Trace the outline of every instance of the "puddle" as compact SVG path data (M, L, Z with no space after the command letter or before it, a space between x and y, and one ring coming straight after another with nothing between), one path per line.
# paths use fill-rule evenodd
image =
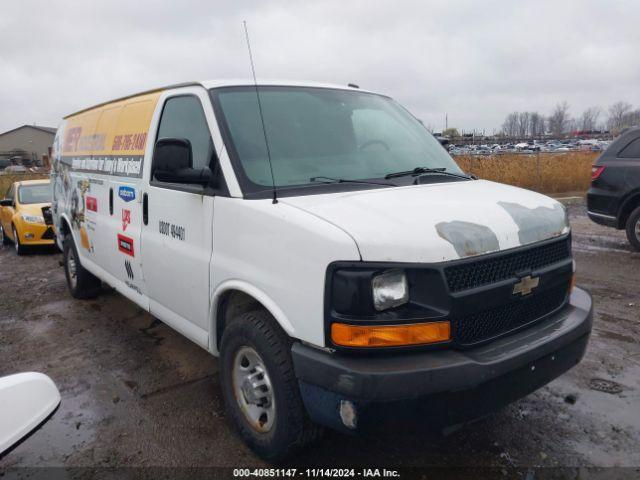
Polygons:
M83 450L95 440L95 426L100 416L89 407L91 400L88 395L78 395L68 396L63 393L61 403L57 410L50 419L5 457L6 465L17 463L24 465L55 466L62 466L73 453Z

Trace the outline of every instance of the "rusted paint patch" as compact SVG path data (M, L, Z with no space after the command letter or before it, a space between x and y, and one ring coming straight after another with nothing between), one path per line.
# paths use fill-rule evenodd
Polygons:
M561 204L556 204L553 208L549 207L537 207L532 209L516 203L504 202L497 202L512 218L517 225L519 229L518 233L520 242L523 245L547 239L567 233L569 229L569 225L565 209Z
M489 227L474 223L462 221L453 221L449 222L440 222L435 226L439 236L452 244L458 255L462 258L492 252L499 250L499 244L497 236Z

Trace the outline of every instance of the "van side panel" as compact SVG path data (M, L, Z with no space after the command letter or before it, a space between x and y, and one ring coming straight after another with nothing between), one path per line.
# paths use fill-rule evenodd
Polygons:
M57 232L63 229L63 218L67 219L77 247L81 263L87 264L92 272L144 308L148 308L148 300L145 295L139 252L140 224L142 220L141 183L149 126L161 91L107 104L69 117L61 125L56 136L52 161L53 215Z

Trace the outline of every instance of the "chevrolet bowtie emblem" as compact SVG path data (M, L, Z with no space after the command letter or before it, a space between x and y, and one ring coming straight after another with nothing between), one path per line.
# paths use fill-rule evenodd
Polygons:
M530 294L539 284L539 277L532 278L531 276L527 276L522 278L520 282L514 285L513 290L513 295L520 294L523 296Z

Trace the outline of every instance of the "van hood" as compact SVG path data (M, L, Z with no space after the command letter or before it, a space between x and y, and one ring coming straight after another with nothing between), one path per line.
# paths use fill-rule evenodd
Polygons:
M352 237L358 246L362 260L372 261L417 262L432 263L480 255L525 245L566 234L570 231L566 210L559 202L538 193L489 181L477 180L412 186L320 195L282 198L281 202L299 208L340 228Z

